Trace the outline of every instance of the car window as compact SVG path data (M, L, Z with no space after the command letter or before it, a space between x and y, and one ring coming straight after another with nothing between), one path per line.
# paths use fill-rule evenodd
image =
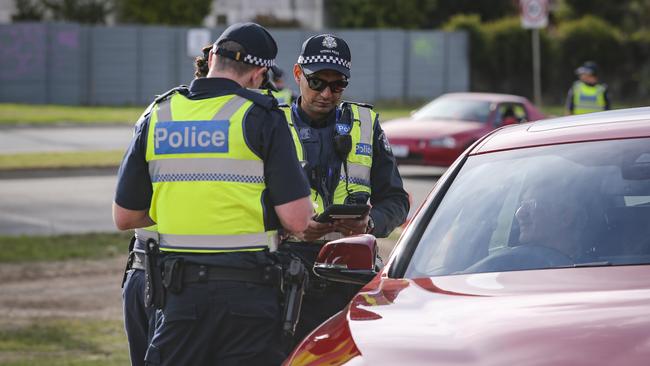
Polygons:
M485 101L450 98L438 98L420 109L413 114L414 120L421 120L438 119L445 120L466 121L487 122L492 110L492 102Z
M522 104L518 103L500 103L497 109L497 124L498 126L506 124L521 123L529 120L525 108Z
M626 140L590 142L520 149L469 157L442 200L420 239L406 272L406 278L456 274L599 265L626 265L650 263L650 156L650 139L628 139Z

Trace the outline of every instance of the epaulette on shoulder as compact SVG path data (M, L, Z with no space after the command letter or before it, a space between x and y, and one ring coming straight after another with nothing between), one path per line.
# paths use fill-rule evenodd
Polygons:
M278 108L289 108L290 106L289 104L285 103L279 103L278 106Z
M271 95L261 94L265 92L261 90L240 88L236 93L238 95L245 98L250 100L254 103L268 110L270 110L278 107L278 103L276 99Z
M370 109L373 109L374 107L372 104L359 102L349 101L345 100L347 101L343 101L342 103L353 104Z
M158 103L167 99L174 95L175 93L179 93L185 96L189 95L189 89L188 87L184 85L180 85L180 86L175 87L167 91L162 94L156 96L154 102Z

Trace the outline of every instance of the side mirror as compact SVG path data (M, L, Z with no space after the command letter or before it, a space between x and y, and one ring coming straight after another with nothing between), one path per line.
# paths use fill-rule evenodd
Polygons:
M376 238L369 234L364 234L351 237L347 237L326 243L320 251L313 268L315 273L322 278L333 281L364 285L370 281L377 273L376 269L377 247Z

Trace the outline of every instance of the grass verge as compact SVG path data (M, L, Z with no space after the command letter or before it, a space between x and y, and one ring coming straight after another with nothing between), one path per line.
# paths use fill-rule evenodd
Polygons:
M85 124L130 124L134 124L145 108L144 106L124 107L104 107L82 106L44 105L14 104L0 103L0 125L45 125L62 123Z
M100 366L125 365L129 364L128 349L122 323L118 320L66 319L34 319L32 323L17 325L0 325L0 365L7 366L47 365L52 366Z
M96 168L118 166L123 158L124 151L118 150L111 150L109 151L94 151L72 152L60 152L9 154L4 154L0 155L0 170L41 169L81 168Z
M118 233L100 233L65 235L49 236L0 236L0 263L16 263L34 261L48 261L74 259L98 259L121 255L125 255L128 241L132 237L132 232L122 232Z

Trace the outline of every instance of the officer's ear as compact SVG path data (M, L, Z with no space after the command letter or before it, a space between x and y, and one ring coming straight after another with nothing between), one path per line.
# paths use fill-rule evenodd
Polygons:
M267 72L267 68L263 67L258 67L253 70L250 74L250 80L249 78L250 87L254 88L256 89L261 87L265 80L265 76Z
M298 64L294 64L293 71L293 73L294 79L297 85L300 85L300 78L302 74L302 70Z

